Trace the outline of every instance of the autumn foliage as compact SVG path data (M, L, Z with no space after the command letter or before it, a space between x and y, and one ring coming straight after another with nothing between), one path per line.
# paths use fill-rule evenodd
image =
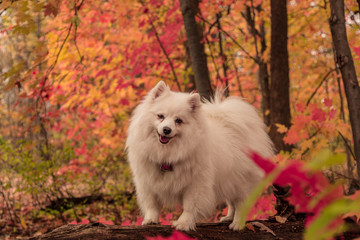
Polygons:
M42 233L57 226L68 223L74 224L98 221L107 224L135 224L139 222L133 186L124 148L129 117L134 107L152 86L162 79L176 91L191 91L195 89L194 78L179 1L158 0L99 0L93 1L75 0L2 1L0 5L0 74L0 165L0 232L8 238L18 235L27 236ZM270 175L277 171L272 180L280 186L293 186L288 200L298 211L309 213L309 235L317 231L322 234L330 233L320 227L323 222L325 227L342 226L343 215L359 224L360 209L353 204L348 204L350 200L359 203L360 176L356 174L351 130L340 72L335 62L329 23L330 10L327 0L308 1L288 0L288 45L289 51L291 126L277 125L277 130L285 135L284 143L295 146L291 152L281 152L272 160L263 159L257 155L253 156L256 163ZM228 86L229 95L241 96L257 108L264 119L270 111L262 111L262 95L258 80L259 62L270 63L270 0L220 0L200 1L196 18L205 48L212 87ZM360 64L359 23L359 7L356 2L345 0L345 10L348 39L356 67ZM266 218L275 214L273 196L269 181L258 201L249 212L248 219ZM169 224L182 210L178 209L173 214L167 213L161 217L163 224ZM226 211L219 205L219 211L212 221L217 221ZM255 34L264 25L264 45L261 44L261 34Z

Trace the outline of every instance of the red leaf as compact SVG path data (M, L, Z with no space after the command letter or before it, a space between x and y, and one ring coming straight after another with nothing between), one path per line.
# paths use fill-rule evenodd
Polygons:
M142 224L143 218L142 217L138 217L136 223L134 224L138 226Z
M169 214L166 214L165 218L161 219L160 218L160 223L163 225L171 225L170 219L171 220L173 218L173 214L171 213L167 213Z
M228 212L228 207L225 207L222 211L222 215L226 216Z
M60 7L61 1L57 0L58 1L50 1L43 7L44 9L44 13L45 17L48 16L53 15L55 17L58 15Z
M110 72L110 71L103 69L99 71L96 75L96 77L103 75L107 77L109 72Z
M196 238L192 238L188 236L184 233L175 230L171 236L167 237L158 236L154 237L144 237L148 240L191 240Z
M78 222L75 220L69 223L70 224L74 225L81 224L88 224L90 221L87 219L82 219L82 221L80 222Z
M144 26L145 24L145 20L143 20L139 23L138 27L140 28Z
M82 224L88 224L90 221L87 219L81 219L83 220L79 223Z
M129 220L125 220L127 221L122 222L121 225L122 226L131 226L131 221Z
M319 194L323 190L328 188L330 184L324 175L320 172L311 173L306 171L302 162L298 161L293 161L281 171L275 180L274 183L280 186L291 186L291 193L288 199L290 203L296 207L296 211L312 213L315 216L321 212L324 207L343 196L342 190L340 186L335 188L328 193L321 197L316 206L310 206L311 200ZM255 153L253 152L251 156L255 163L264 170L267 175L277 167L274 163L267 159L263 158Z
M324 112L319 108L315 107L312 111L311 116L312 114L312 120L317 121L320 123L324 122L326 119L326 113Z
M129 106L130 104L128 100L124 98L120 100L120 104L122 105Z
M257 165L264 170L266 174L268 174L274 170L276 166L276 164L270 161L269 160L262 157L256 153L254 152L252 152L250 156Z
M82 148L75 148L74 150L77 155L78 156L87 154L88 150L86 145L84 142L81 147Z
M333 103L331 99L327 98L326 97L323 101L323 102L326 107L330 107L333 106Z
M357 47L353 46L353 50L358 57L355 59L360 60L360 46Z
M111 220L107 220L103 217L100 217L98 221L97 222L104 224L110 225L114 225L114 222Z

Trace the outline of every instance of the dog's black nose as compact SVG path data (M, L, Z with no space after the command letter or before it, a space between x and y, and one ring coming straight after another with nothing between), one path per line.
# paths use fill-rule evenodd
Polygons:
M163 129L163 133L166 135L170 134L172 130L172 129L168 127L164 127Z

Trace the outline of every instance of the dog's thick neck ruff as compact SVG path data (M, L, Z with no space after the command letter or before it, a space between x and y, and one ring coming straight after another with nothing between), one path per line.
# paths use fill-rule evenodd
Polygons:
M169 172L173 171L173 166L170 164L161 164L160 166L160 170L163 172Z

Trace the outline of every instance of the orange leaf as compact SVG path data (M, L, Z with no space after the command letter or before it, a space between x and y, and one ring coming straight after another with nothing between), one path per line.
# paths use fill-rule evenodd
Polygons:
M253 223L246 223L246 228L254 232L255 232L255 229L253 225L251 224Z

